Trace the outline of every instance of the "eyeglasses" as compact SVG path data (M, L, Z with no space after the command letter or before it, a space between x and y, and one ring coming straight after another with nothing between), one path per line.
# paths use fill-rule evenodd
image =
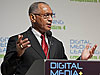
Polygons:
M38 15L44 18L44 19L48 19L49 17L53 17L54 15L52 12L51 14L49 13L47 14L35 14L33 15Z

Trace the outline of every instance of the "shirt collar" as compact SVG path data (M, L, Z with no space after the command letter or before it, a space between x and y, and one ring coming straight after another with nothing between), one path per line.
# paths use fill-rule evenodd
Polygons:
M36 30L32 27L31 26L32 30L32 31L38 40L41 45L41 39L42 41L41 37L41 33ZM45 32L45 38L48 45L48 40Z
M41 33L36 30L32 27L32 32L34 32L34 36L35 35L39 37L41 37Z

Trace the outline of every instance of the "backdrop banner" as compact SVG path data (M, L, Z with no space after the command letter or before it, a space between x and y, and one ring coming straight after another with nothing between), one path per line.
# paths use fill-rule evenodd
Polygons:
M31 25L28 14L28 11L29 7L33 2L38 1L44 1L48 3L52 9L54 15L53 17L52 28L53 36L54 36L63 42L65 48L65 52L69 60L74 60L78 58L81 54L83 49L85 48L86 44L90 44L90 45L92 48L94 44L97 44L98 46L95 52L93 57L90 59L88 60L93 60L100 61L100 39L99 35L100 29L100 0L0 0L0 26L1 24L0 31L0 64L2 63L4 55L5 55L7 44L9 37L14 36L12 35L16 35L19 33L26 31Z

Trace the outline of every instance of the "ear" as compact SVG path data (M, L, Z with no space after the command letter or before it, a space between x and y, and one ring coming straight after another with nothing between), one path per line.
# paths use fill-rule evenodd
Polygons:
M34 14L30 14L30 18L31 22L36 22L36 16Z

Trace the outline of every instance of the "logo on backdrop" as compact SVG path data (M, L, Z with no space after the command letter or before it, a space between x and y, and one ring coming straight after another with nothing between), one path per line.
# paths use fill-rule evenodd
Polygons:
M7 44L9 37L0 37L0 58L3 58L4 56L4 54L6 51Z
M91 41L89 40L82 40L70 39L70 55L71 53L70 59L75 59L79 57L80 56L75 56L77 53L78 55L82 53L82 52L88 43L89 44L91 49L93 45ZM100 56L96 56L96 55L100 55L100 51L99 50L95 50L95 54L94 52L95 56L94 56L90 59L100 59Z
M81 2L89 2L96 3L100 3L100 0L71 0L69 1Z
M57 19L56 13L52 10L53 11L53 15L52 19L53 17L52 25L51 29L58 30L66 30L67 28L67 27L62 19Z

